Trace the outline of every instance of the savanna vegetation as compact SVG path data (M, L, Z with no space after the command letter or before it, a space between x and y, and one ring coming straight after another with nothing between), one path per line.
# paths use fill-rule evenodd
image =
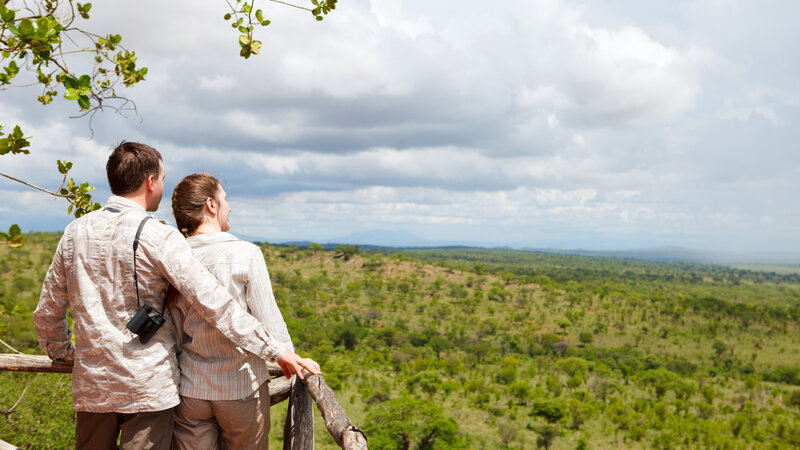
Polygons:
M743 448L794 448L800 446L800 355L797 320L800 315L800 270L794 268L768 269L645 262L500 250L451 249L447 250L360 251L355 247L327 250L314 243L307 248L262 245L279 304L298 350L322 363L325 378L354 422L366 431L371 448ZM0 378L0 409L10 409L28 383L27 393L8 420L0 419L0 438L21 446L58 448L71 446L73 429L68 375L1 373ZM59 235L43 233L26 235L24 248L0 247L0 338L23 352L40 353L30 318ZM271 448L281 448L285 402L272 409ZM318 415L316 423L316 446L323 449L336 448Z

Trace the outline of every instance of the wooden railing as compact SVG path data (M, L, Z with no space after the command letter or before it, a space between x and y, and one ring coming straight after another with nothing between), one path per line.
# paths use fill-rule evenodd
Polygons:
M314 448L313 412L313 401L317 404L326 426L337 445L346 450L364 450L368 448L365 434L351 422L332 390L326 383L322 375L313 375L304 370L304 382L295 376L289 379L285 378L279 366L275 364L268 364L272 379L269 386L271 405L290 399L284 430L284 450L309 450ZM44 355L0 354L0 371L72 373L72 365L55 363ZM0 450L13 449L17 447L0 440Z

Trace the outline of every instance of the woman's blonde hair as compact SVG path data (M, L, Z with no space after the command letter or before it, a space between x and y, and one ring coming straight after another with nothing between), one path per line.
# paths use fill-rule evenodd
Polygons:
M205 205L208 198L218 200L217 197L221 184L216 178L206 173L195 173L183 178L173 191L172 200L172 207L177 226L183 235L187 237L192 235L203 222Z

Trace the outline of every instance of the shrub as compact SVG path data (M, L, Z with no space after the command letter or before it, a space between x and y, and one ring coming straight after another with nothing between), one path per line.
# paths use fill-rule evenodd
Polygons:
M543 418L550 423L555 423L559 421L567 415L567 405L563 400L555 399L538 399L534 401L529 416L538 416Z
M416 399L408 396L403 396L382 403L371 412L371 416L365 430L370 439L369 443L371 448L390 449L428 448L445 449L460 449L469 447L468 443L460 433L456 421L445 414L441 406L429 400Z
M788 395L787 395L784 401L787 406L789 406L800 407L800 390L794 390Z

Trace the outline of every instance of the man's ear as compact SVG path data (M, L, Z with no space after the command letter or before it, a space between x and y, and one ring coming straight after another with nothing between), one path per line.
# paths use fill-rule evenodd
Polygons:
M155 191L155 179L156 179L154 175L149 175L146 180L147 189L150 193Z

